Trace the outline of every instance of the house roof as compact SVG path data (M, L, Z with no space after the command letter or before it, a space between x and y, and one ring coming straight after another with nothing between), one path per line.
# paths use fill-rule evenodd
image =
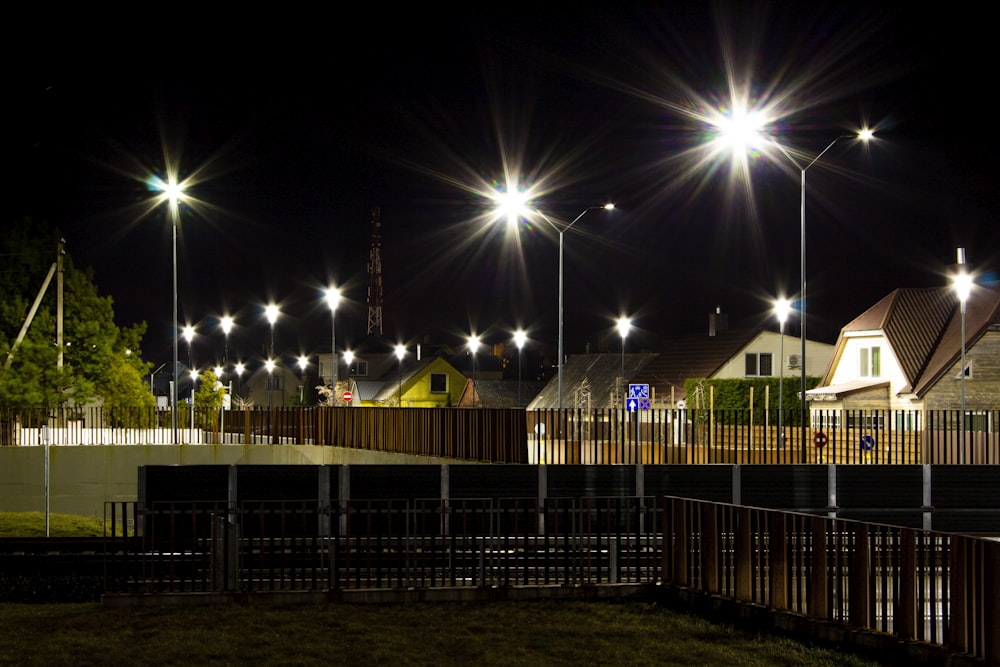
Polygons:
M380 389L368 400L379 401L388 400L396 396L401 385L405 386L409 380L423 373L428 366L440 359L442 364L450 365L443 355L425 357L419 360L411 358L404 358L401 363L393 354L391 358L392 364L387 363L381 364Z
M563 408L598 408L609 407L615 390L616 380L622 373L622 355L614 354L583 354L570 356L563 368ZM551 409L559 407L558 374L546 383L544 387L528 404L527 409ZM629 382L635 381L640 371L659 355L655 353L624 354L624 374Z
M895 354L907 384L901 391L922 396L961 357L962 341L961 332L962 322L960 305L951 287L933 287L929 288L898 288L886 296L841 329L836 345L839 350L850 333L864 331L881 331ZM966 303L966 348L971 347L991 325L1000 323L1000 284L976 285ZM832 363L820 387L826 388L834 370Z
M669 393L672 388L675 399L679 400L685 396L684 383L688 378L711 378L736 354L762 333L763 329L725 329L712 336L704 334L693 334L677 337L666 342L661 353L638 371L631 381L656 386L660 393Z

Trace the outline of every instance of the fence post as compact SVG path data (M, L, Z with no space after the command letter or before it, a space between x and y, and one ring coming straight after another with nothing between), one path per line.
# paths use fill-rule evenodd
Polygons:
M769 568L768 606L775 609L788 610L787 581L789 573L788 562L787 535L788 525L785 512L771 511L768 524L769 536L769 542L767 559Z
M816 517L811 518L812 530L812 548L808 608L809 614L815 618L825 620L830 618L829 610L828 581L830 574L828 568L827 541L827 529L828 521L825 517Z
M702 579L702 590L712 594L720 593L718 564L719 544L717 513L717 506L711 503L702 503L701 508L701 547L700 552Z
M855 526L853 550L851 554L849 580L849 623L858 628L871 628L871 620L870 591L871 569L871 557L868 525L859 523Z
M903 639L914 639L916 635L916 539L914 530L905 528L900 530L899 551L899 577L898 584L899 590L898 599L895 606L894 625L895 633Z

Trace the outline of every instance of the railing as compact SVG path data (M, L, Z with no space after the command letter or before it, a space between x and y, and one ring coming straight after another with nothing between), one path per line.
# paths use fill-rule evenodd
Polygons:
M655 584L843 626L942 647L989 661L1000 659L1000 541L787 512L668 497L418 500L353 501L326 508L313 501L242 502L238 507L173 502L138 512L145 530L138 540L122 536L108 567L107 592L122 594L177 592L253 593L263 591L500 587L555 584L573 586L619 583Z
M351 408L307 407L241 410L180 410L176 442L187 444L309 444L490 462L563 464L582 463L638 464L712 463L953 464L1000 464L1000 410L967 411L964 423L958 411L812 410L806 429L797 424L798 411L785 411L780 434L776 414L747 410L692 410L658 409L636 412L615 409L549 410L439 408ZM114 445L175 443L169 411L89 409L29 410L0 409L0 445Z

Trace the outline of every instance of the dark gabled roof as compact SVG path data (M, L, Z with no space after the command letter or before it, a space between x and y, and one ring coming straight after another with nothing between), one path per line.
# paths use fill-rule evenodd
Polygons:
M490 380L476 379L475 384L475 391L478 397L480 406L492 408L513 408L518 407L518 382L514 380ZM528 405L546 385L546 381L528 380L522 380L520 390L520 401L522 407Z
M638 383L644 383L656 387L661 398L667 398L672 388L677 401L685 396L684 384L687 379L712 377L730 360L765 330L762 329L725 329L712 336L703 333L680 336L667 341L662 347L663 352L639 371L631 381Z
M618 354L583 354L570 356L563 368L563 408L601 408L610 407L610 398L614 392L617 379L622 373L622 356ZM528 405L528 409L550 409L559 407L558 374L555 374ZM643 368L658 356L656 353L624 354L625 376L628 382L633 382Z
M842 348L845 336L853 332L881 330L898 361L907 383L902 391L922 396L961 357L961 309L953 289L949 287L900 288L893 291L844 327L838 337L837 348ZM970 348L990 326L1000 322L1000 286L996 283L974 286L966 305L966 349ZM825 386L834 370L832 365L820 386Z

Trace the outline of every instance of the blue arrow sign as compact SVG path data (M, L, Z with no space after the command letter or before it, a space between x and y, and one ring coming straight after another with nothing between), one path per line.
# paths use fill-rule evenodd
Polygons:
M627 402L627 412L636 412L638 408L638 401L630 398Z

